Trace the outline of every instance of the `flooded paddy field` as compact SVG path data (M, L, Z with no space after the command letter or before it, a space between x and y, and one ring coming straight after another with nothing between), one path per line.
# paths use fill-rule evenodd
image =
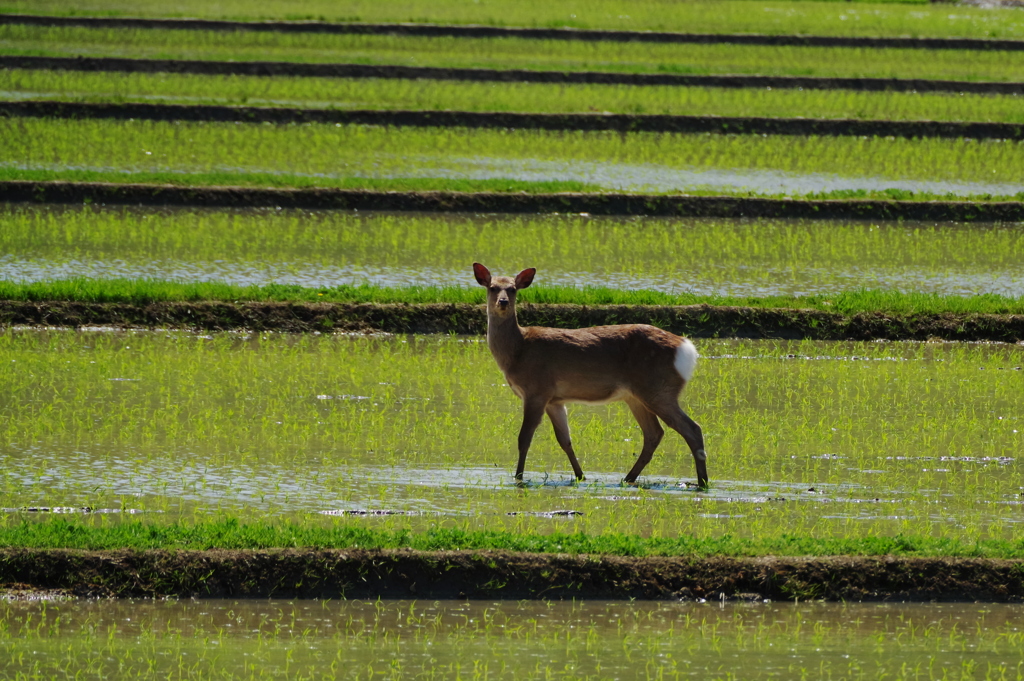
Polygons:
M18 523L62 510L96 523L115 523L129 516L159 523L231 517L423 530L443 527L525 532L615 532L648 536L765 536L860 537L912 534L963 540L1018 537L1023 481L1018 460L1024 433L1021 347L993 344L837 343L706 340L697 345L703 358L682 402L703 427L708 444L711 490L695 491L693 463L680 437L668 436L636 488L620 484L639 448L640 432L622 405L571 408L570 423L587 480L577 485L548 427L538 432L521 487L512 480L521 405L504 384L481 337L192 334L181 333L7 329L0 337L0 379L7 388L0 398L0 523Z
M444 186L456 181L561 182L583 183L588 191L807 196L831 192L910 192L941 197L1013 197L1022 191L1020 178L1024 172L1024 144L1010 140L858 138L814 136L681 134L389 127L313 123L275 126L258 124L12 118L0 120L0 155L7 159L0 168L10 177L127 182L153 181L176 184L359 188L386 182L431 180Z
M1020 679L1024 649L1019 605L940 604L640 603L597 601L580 602L494 601L185 601L110 601L0 602L0 672L9 678L51 678L65 675L80 678L316 678L611 679L630 678L771 679L775 678Z
M15 205L0 208L0 278L12 281L36 281L82 277L224 282L241 285L279 283L315 288L364 283L391 286L475 286L469 271L470 262L483 261L497 271L516 271L529 265L539 268L539 285L588 286L732 296L803 295L872 288L957 295L997 294L1014 297L1024 295L1024 278L1017 255L1024 249L1024 227L1016 223L998 225L896 222L649 218L613 218L572 215L501 215L368 213L340 211L100 208L95 206Z
M442 67L519 69L533 71L590 71L627 73L760 74L834 77L910 78L999 82L1019 81L1024 60L1019 51L974 51L967 59L959 49L932 50L850 47L664 43L644 41L590 41L504 37L490 37L386 35L303 32L182 30L68 26L40 26L9 24L0 26L0 39L7 55L64 56L317 63L391 64Z

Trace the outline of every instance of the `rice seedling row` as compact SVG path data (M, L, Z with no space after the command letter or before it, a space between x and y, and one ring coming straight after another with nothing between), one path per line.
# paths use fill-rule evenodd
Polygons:
M649 678L791 678L807 672L853 679L869 678L916 679L943 676L950 679L1017 679L1023 645L1016 621L1017 606L966 604L757 604L584 602L348 601L311 602L276 600L181 601L86 602L0 602L0 669L13 678L48 678L59 675L190 678L336 678L591 679L632 676L640 670Z
M159 174L218 173L243 183L268 175L287 185L332 186L353 178L506 179L536 181L575 181L609 190L664 192L709 190L726 193L807 195L814 192L844 190L894 190L956 195L1013 195L1020 191L1019 177L1024 176L1024 159L1019 142L929 139L925 140L630 133L509 131L419 128L383 128L316 124L279 126L232 124L8 119L0 124L0 163L9 170L48 172L58 176L67 171L120 172L127 181L139 173ZM453 155L451 149L466 149L465 154Z
M852 540L901 534L956 541L1018 540L1021 480L1015 462L1021 447L1020 348L1002 345L805 343L702 341L699 373L683 397L687 410L702 423L709 448L710 493L685 487L693 466L679 438L667 439L637 489L619 483L635 455L638 435L628 410L611 407L573 409L570 419L588 479L576 485L550 432L539 432L522 488L510 479L519 408L480 339L439 337L254 336L9 330L0 335L0 379L10 388L0 406L5 417L0 435L0 506L115 509L82 519L97 524L117 523L126 513L144 513L148 522L194 522L229 517L288 520L315 527L354 522L341 511L383 508L398 512L359 519L383 530L447 528L531 534L550 531L703 538L731 535L768 541L785 535ZM24 512L0 514L0 525L19 525ZM578 512L565 518L551 512L565 509Z
M0 26L0 40L5 56L103 57L221 61L265 61L304 63L341 63L456 68L524 69L542 71L594 71L598 72L709 75L762 75L841 78L887 78L1009 82L1018 81L1024 66L1024 51L979 51L964 59L962 50L920 50L916 49L693 44L610 43L506 38L470 38L381 35L337 35L145 29L105 29L74 27L47 27L9 24Z
M955 298L990 294L1015 299L1024 294L1018 256L1024 246L1024 229L1018 224L971 226L949 223L632 218L607 218L570 215L502 215L377 213L264 209L176 209L79 206L12 205L0 212L0 279L14 283L79 278L97 281L72 283L73 299L104 301L123 299L162 299L155 293L115 294L113 279L224 283L233 286L282 286L270 299L295 300L307 295L343 302L483 302L470 275L469 264L480 259L505 272L535 266L542 273L536 285L523 293L527 302L666 304L731 299L745 304L770 296L820 296L820 306L845 313L883 308L903 312L932 310L1008 312L1017 309L994 301L990 308L980 300L955 307ZM874 300L862 305L840 302L863 288L951 296L943 303L904 304ZM338 288L363 284L400 290L393 293L345 293ZM610 292L587 297L580 287L603 287ZM235 288L210 297L235 299ZM14 287L4 287L4 297L19 298Z
M51 99L75 102L139 102L349 109L496 112L582 113L607 112L637 115L738 116L908 120L1024 122L1019 97L961 94L772 89L525 83L493 83L399 79L296 78L275 77L95 72L10 69L0 72L0 97L16 101Z
M945 36L991 38L1024 38L1024 22L1012 8L998 9L958 6L955 11L922 3L865 3L852 6L836 2L752 2L748 0L709 1L668 4L656 1L623 3L619 0L602 0L584 5L567 1L547 2L529 0L512 7L460 3L454 0L396 4L359 1L339 5L325 0L305 0L301 3L272 0L261 4L256 12L251 4L234 0L213 5L192 0L176 3L172 8L152 0L129 2L122 0L91 0L75 5L74 15L92 14L105 16L225 18L255 20L267 19L387 22L478 24L497 26L521 26L680 31L700 33L754 33L824 35L910 36ZM0 7L5 13L72 15L67 6L58 0L6 0Z

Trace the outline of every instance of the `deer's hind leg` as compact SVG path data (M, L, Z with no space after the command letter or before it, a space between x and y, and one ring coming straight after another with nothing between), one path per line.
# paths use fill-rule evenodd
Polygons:
M658 420L657 416L641 402L633 397L625 399L643 434L643 446L637 461L625 477L625 482L634 483L642 471L650 461L664 434L664 430Z
M684 412L675 399L667 399L658 403L649 405L650 409L671 428L680 434L687 443L691 451L696 467L698 488L706 488L708 484L708 478L706 466L706 455L702 431L700 426Z
M552 423L557 441L566 454L572 467L577 480L584 480L584 474L572 446L566 408L564 403L549 403L545 410Z

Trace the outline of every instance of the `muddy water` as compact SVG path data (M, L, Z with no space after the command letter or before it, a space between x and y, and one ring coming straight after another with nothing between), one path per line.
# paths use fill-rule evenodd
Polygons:
M597 218L582 216L411 215L261 210L146 210L40 206L0 209L0 278L19 282L82 277L95 279L134 278L227 282L240 285L277 283L316 287L366 283L388 286L474 286L467 267L476 260L506 272L529 265L540 269L539 285L595 285L616 288L727 295L815 294L863 288L878 288L960 295L987 293L1024 296L1024 278L1015 255L1024 249L1023 226L819 221Z
M939 604L639 603L615 602L395 602L229 601L214 600L157 602L0 602L0 673L7 677L146 678L423 678L596 679L665 678L725 679L820 678L919 679L1018 678L1024 659L1023 608L1018 605Z
M480 338L216 335L152 332L8 330L0 335L0 379L8 390L0 396L0 507L11 521L63 512L107 518L139 513L151 518L276 517L326 523L354 521L415 529L443 526L509 529L758 535L786 530L838 536L904 532L952 537L1014 537L1019 535L1022 479L1018 456L1024 443L1023 358L1020 346L992 345L702 341L699 371L684 397L685 408L702 423L709 445L712 488L700 493L693 488L693 464L680 439L670 433L636 488L620 482L637 453L641 435L623 406L574 407L569 417L587 479L576 484L548 427L539 430L527 464L525 483L517 487L511 477L520 410Z

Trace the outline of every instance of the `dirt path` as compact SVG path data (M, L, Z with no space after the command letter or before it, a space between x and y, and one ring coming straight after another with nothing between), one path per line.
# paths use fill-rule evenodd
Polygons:
M152 304L0 301L0 326L18 326L162 328L296 332L360 332L485 334L486 318L483 306L464 304L390 304L163 302ZM518 315L522 324L572 328L619 323L650 323L686 336L834 340L909 340L994 341L1013 343L1024 342L1024 315L949 314L931 315L896 315L877 313L846 315L810 310L702 306L617 306L541 305L521 304Z
M325 123L413 127L450 127L564 131L594 131L829 136L844 136L922 138L1024 139L1024 125L1008 123L826 119L660 115L502 113L450 111L376 110L339 110L333 109L137 103L94 103L43 101L0 102L0 117L26 117L84 119L273 123Z
M811 200L752 198L721 196L562 193L540 194L480 192L470 193L436 191L400 192L334 189L330 188L290 189L236 187L196 187L168 185L49 181L0 181L0 201L40 203L215 207L276 207L301 209L493 213L586 213L594 215L641 215L681 217L843 219L978 222L1024 222L1024 201L981 202L959 201Z
M418 79L495 82L602 84L733 88L879 91L964 93L1018 95L1024 93L1024 83L1016 82L963 81L919 79L815 77L744 75L695 75L468 68L422 67L333 63L261 62L163 59L141 59L106 57L61 57L1 56L0 68L47 69L82 71L110 71L134 73L184 73L202 75L230 75L302 77Z
M669 600L707 599L963 601L1019 602L1024 600L1024 572L1021 561L957 558L839 557L803 558L745 558L631 557L511 553L500 551L448 551L444 552L337 550L88 551L15 549L0 549L0 592L23 594L37 591L78 596L123 597L194 596L198 597L407 598L567 599L571 598Z

